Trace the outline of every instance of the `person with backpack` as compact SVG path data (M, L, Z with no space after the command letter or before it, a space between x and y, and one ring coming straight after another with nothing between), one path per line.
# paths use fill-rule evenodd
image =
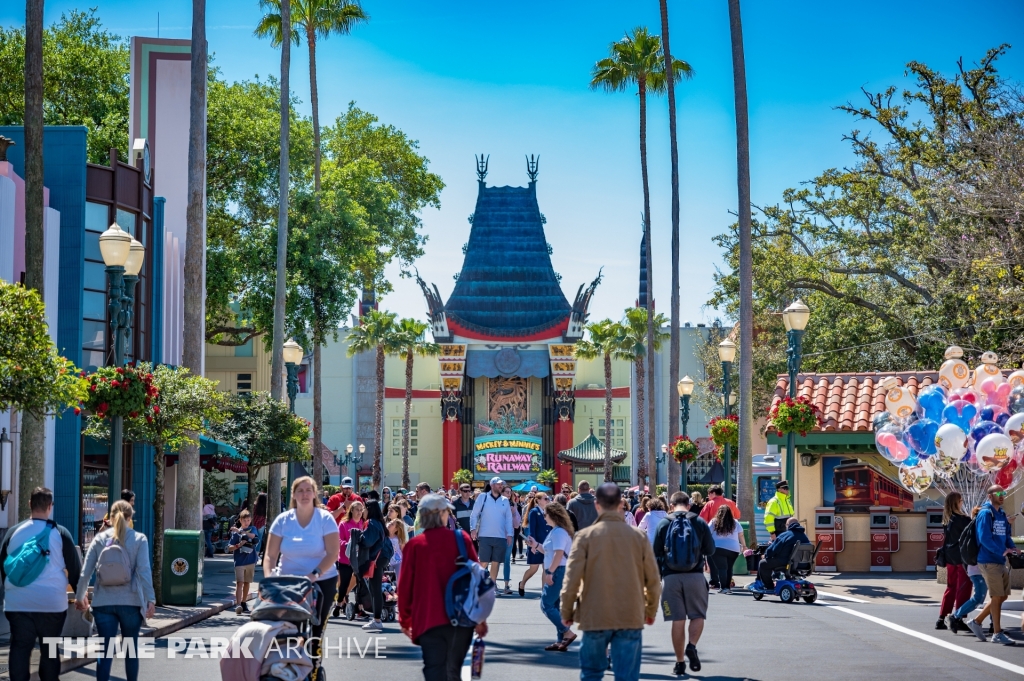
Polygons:
M366 556L366 560L361 562L357 574L365 579L370 595L373 608L373 618L361 628L367 632L379 633L384 631L381 619L383 608L383 573L393 556L393 546L388 535L383 515L378 501L366 501L366 526L360 537L360 554Z
M136 650L140 631L146 619L152 617L155 611L155 595L153 587L148 541L145 535L129 527L133 514L132 505L120 499L110 509L111 528L96 535L87 551L84 568L76 590L76 608L83 612L91 607L99 637L103 639L103 650L107 650L111 639L117 636L119 628L122 640L131 639L133 644L130 650ZM97 659L96 681L108 681L113 660L110 656ZM125 659L126 681L137 681L139 670L139 657L129 654ZM96 578L92 598L87 597L89 581L95 572Z
M30 498L30 518L10 528L0 545L0 579L5 587L4 612L10 625L9 676L11 681L28 681L30 677L30 658L37 641L42 652L38 670L40 681L58 681L61 665L60 656L48 656L42 639L61 636L68 608L67 587L79 588L81 563L73 538L68 530L49 519L53 509L53 494L48 488L38 487L32 491Z
M712 576L711 588L715 588L713 583L717 580L720 594L730 594L732 586L734 565L740 553L745 552L746 548L745 539L742 527L733 515L731 506L720 504L717 512L709 524L716 549L709 561L709 572Z
M1014 641L1001 630L1001 605L1010 595L1010 579L1006 555L1019 553L1011 537L1011 524L1002 508L1006 494L1005 490L998 484L988 488L987 499L983 504L973 524L975 541L977 545L977 563L990 593L990 601L976 618L967 622L968 627L982 642L987 641L981 623L991 614L993 630L991 642L1014 646Z
M546 651L566 652L569 646L577 637L562 621L559 604L568 555L571 549L574 532L568 513L561 504L551 503L544 508L545 521L550 530L546 536L543 544L539 544L532 536L527 539L530 548L540 553L544 559L544 570L541 609L544 614L556 626L556 643L545 647Z
M973 586L973 594L956 611L951 614L949 624L949 630L955 634L960 630L970 631L964 620L965 617L976 609L983 606L987 596L988 589L980 569L977 564L976 552L968 559L958 542L957 550L964 564L968 578ZM971 521L961 534L961 542L966 534L973 534L973 523L980 509L979 505L972 508Z
M656 528L654 543L654 552L663 582L661 601L664 620L672 623L671 635L676 659L673 673L678 676L686 673L687 659L693 672L701 671L701 664L696 647L702 633L707 615L709 585L703 574L706 561L716 553L716 546L710 528L704 520L690 510L690 496L685 492L675 492L670 499L674 512L662 519Z
M949 628L955 633L963 625L954 618L953 614L971 595L971 581L967 574L959 548L959 542L964 530L971 523L971 519L962 511L962 495L954 490L947 495L944 502L943 521L944 542L939 550L946 568L946 588L941 599L939 617L934 628L938 630L947 630L946 617L950 617Z
M471 643L473 634L484 638L488 631L486 616L474 623L460 621L453 625L445 595L452 578L468 564L475 564L478 557L469 535L460 529L448 531L449 516L455 509L442 495L430 494L420 500L417 523L421 531L408 541L403 552L402 576L398 584L398 617L401 630L416 645L421 647L423 659L423 673L425 681L460 681L462 664Z
M583 633L579 654L582 681L600 681L609 665L608 649L610 645L612 665L616 681L636 681L639 676L643 627L654 623L661 592L659 573L653 550L646 537L625 523L621 508L621 490L614 482L606 482L597 488L596 501L600 512L595 522L575 535L567 564L560 604L563 625L568 628L576 622Z

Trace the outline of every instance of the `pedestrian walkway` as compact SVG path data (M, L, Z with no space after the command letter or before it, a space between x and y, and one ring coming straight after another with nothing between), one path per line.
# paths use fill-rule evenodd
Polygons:
M204 591L201 604L196 606L173 606L157 607L155 616L148 620L141 633L143 637L160 638L213 616L233 606L235 586L233 560L231 556L219 555L213 558L206 558L204 565ZM5 617L0 617L0 680L8 679L9 626ZM61 674L91 664L95 661L86 658L62 658ZM258 583L262 577L262 567L257 565L255 579L251 593L255 594ZM33 653L32 667L34 671L38 666L39 650ZM38 681L38 676L33 670L32 681Z

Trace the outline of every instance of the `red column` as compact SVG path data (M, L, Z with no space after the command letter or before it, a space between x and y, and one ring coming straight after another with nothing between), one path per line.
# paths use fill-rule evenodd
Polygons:
M567 483L573 487L572 464L558 459L558 452L565 450L570 449L574 446L573 439L573 421L560 419L555 421L554 426L554 446L555 468L558 478L558 485L555 490L556 494L562 483Z
M452 475L461 468L463 447L462 438L462 425L460 421L445 419L443 423L443 478L442 485L446 488L451 485Z

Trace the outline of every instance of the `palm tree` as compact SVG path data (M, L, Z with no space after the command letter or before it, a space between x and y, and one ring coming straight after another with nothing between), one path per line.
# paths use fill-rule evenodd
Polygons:
M623 332L621 325L609 319L587 324L586 330L589 335L589 339L578 341L575 345L574 350L576 358L590 360L603 357L605 382L605 422L604 475L605 482L612 481L611 443L614 430L612 426L612 407L613 403L612 380L612 358L621 348Z
M187 181L186 236L184 275L182 364L195 375L203 376L203 361L205 346L205 267L206 241L205 236L206 214L206 128L208 63L205 18L206 0L193 0L190 70L190 107ZM175 511L175 529L201 530L202 490L198 434L192 432L190 442L180 448Z
M395 322L397 314L376 310L371 310L362 316L361 324L350 332L348 338L349 345L347 353L350 357L365 351L374 351L376 362L376 392L375 415L373 479L373 487L379 490L381 486L381 464L383 436L385 378L385 355L397 353L401 345L398 326Z
M647 158L646 129L647 124L646 101L648 91L656 94L666 91L666 73L660 38L652 34L644 27L636 27L620 41L610 45L610 56L595 63L590 84L593 89L601 88L611 92L619 92L636 85L639 102L639 138L644 204L644 238L647 255L648 297L648 313L647 344L653 347L655 337L653 287L653 253L651 241L650 197ZM647 355L647 371L649 403L649 414L651 426L648 445L648 458L655 457L655 434L654 353ZM672 60L672 77L676 80L692 72L690 65L682 60Z
M650 483L652 487L656 484L656 462L652 450L647 457L643 455L646 441L645 397L645 364L647 357L647 310L639 307L626 309L624 320L621 324L622 334L620 347L616 353L616 358L630 361L634 363L637 381L636 401L637 405L637 440L639 444L637 461L638 485L642 487L649 470L651 478ZM656 314L654 322L657 329L654 346L655 352L659 351L667 335L660 329L667 320L663 314Z
M44 240L43 223L44 182L43 167L43 0L27 0L26 7L24 122L25 147L25 218L26 222L25 243L25 287L36 290L43 299L44 287L43 244ZM18 520L29 517L29 505L32 489L44 485L45 421L26 410L21 412L22 434L21 457L19 467Z
M728 0L732 49L737 138L737 176L740 254L739 270L740 290L740 363L739 370L740 388L739 437L737 495L740 514L749 513L752 519L754 506L754 490L752 480L752 376L753 370L752 347L753 316L752 307L752 267L748 113L741 17L739 0ZM756 529L751 525L751 541L756 541Z
M672 268L671 279L669 383L669 390L674 394L679 378L680 332L679 327L680 307L679 252L680 231L679 226L680 204L679 172L674 72L674 61L671 57L667 0L660 0L660 6L669 116L671 163L671 213L672 229L671 250ZM673 457L669 462L669 476L668 487L670 493L679 490L680 467ZM679 433L679 421L672 415L669 419L668 441L673 442ZM692 69L684 75L689 79L693 74ZM668 404L672 405L675 401L670 398ZM685 490L686 481L682 481Z
M398 336L397 341L400 345L398 352L401 358L406 361L405 374L406 379L404 405L404 416L402 440L402 486L408 490L411 486L409 477L410 429L411 408L413 392L413 372L415 356L437 356L440 352L440 346L434 343L425 341L423 337L430 324L409 318L403 318L398 323L396 331Z
M357 0L295 0L292 6L291 38L295 45L300 45L300 29L305 36L309 52L310 85L314 142L314 191L319 194L321 178L321 153L316 62L316 47L318 39L325 39L333 34L348 35L354 25L369 18ZM271 37L273 46L280 46L283 33L281 26L281 0L260 0L261 8L268 11L256 28L255 34L260 37Z
M290 120L290 87L289 82L291 41L278 41L281 49L280 100L280 134L278 230L277 237L276 270L272 340L271 397L280 401L284 396L284 365L283 354L286 305L286 272L288 224ZM280 464L275 463L268 466L268 508L280 509L280 487L281 473ZM280 35L291 34L291 0L280 0L279 11Z

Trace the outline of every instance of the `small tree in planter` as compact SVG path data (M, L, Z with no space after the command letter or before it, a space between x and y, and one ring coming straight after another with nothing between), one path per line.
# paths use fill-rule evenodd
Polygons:
M550 487L553 491L558 480L557 473L554 469L547 469L541 471L536 477L537 481L549 487Z
M471 484L473 480L473 472L467 469L459 469L453 474L451 482L457 487L458 487L464 484Z
M794 399L787 396L771 409L769 415L772 425L781 436L791 433L799 433L802 438L821 423L821 411L807 397L801 396Z
M681 463L691 463L699 457L700 453L696 444L687 436L678 436L674 442L671 448L672 455L676 462Z

